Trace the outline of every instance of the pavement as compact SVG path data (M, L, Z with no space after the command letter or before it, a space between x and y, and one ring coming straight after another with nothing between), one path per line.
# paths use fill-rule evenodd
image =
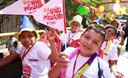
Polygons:
M121 55L120 55L117 63L117 67L118 71L122 73L124 76L124 78L128 78L128 63L127 65L128 61L128 52L124 51L125 52Z
M6 50L7 50L6 45L0 45L0 53Z

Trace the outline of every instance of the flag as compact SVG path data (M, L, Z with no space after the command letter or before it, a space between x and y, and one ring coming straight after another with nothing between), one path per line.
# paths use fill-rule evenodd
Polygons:
M12 4L7 7L3 8L5 9L0 10L0 14L6 14L19 15L31 15L44 5L45 1L44 3L44 0L20 0L16 1L16 2Z
M65 19L66 19L65 14L64 3L65 5L64 0L51 0L48 2L41 8L33 14L34 17L37 22L44 24L48 26L59 30L62 31L66 32L66 28Z

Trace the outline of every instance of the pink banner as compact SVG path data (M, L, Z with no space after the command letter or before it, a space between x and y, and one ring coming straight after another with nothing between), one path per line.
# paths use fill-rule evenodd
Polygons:
M0 9L0 14L6 14L19 15L31 15L44 5L45 1L44 3L44 0L19 0L9 6L1 10Z
M41 23L56 29L63 31L65 31L65 15L64 8L63 3L64 5L64 0L51 0L48 2L41 8L33 14L34 17L36 21L40 22Z

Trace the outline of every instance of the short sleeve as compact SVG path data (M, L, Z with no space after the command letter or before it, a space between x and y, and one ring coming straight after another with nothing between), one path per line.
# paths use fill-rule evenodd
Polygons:
M17 54L22 55L25 50L25 47L21 46L17 51L16 49L16 53L19 53Z
M118 56L117 49L116 45L113 44L110 50L110 60L118 60Z
M51 49L43 42L38 42L38 44L36 44L37 51L41 58L45 59L46 60L47 60L51 53Z

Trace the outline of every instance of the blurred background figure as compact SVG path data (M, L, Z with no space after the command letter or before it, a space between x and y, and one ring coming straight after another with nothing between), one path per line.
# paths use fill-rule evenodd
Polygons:
M14 43L13 41L13 47L12 45L9 52L10 52L11 55L14 51L15 53L18 48L19 48L18 43L16 40Z
M102 25L100 26L106 27L107 23L108 24L110 23L106 20L102 20Z
M125 47L125 49L128 53L128 20L127 20L125 28L124 26L123 29L125 33L123 36L122 40L121 41L121 45L125 45L124 44L125 39L127 39Z
M6 44L6 49L7 47L9 52L11 50L9 49L13 46L13 42L17 41L17 40L15 37L11 36L10 36L7 41Z
M69 25L71 28L69 31L68 29L66 33L62 33L60 36L60 40L62 41L62 46L61 51L64 51L66 47L70 46L71 43L76 40L80 39L81 34L85 31L82 29L83 27L82 23L81 25L83 18L83 17L79 15L75 15L77 16L74 16L72 20L69 21ZM66 39L65 40L65 38L66 38ZM76 42L76 44L77 44L77 43Z
M86 17L83 16L83 18L82 22L83 28L87 28L89 25L89 23Z

